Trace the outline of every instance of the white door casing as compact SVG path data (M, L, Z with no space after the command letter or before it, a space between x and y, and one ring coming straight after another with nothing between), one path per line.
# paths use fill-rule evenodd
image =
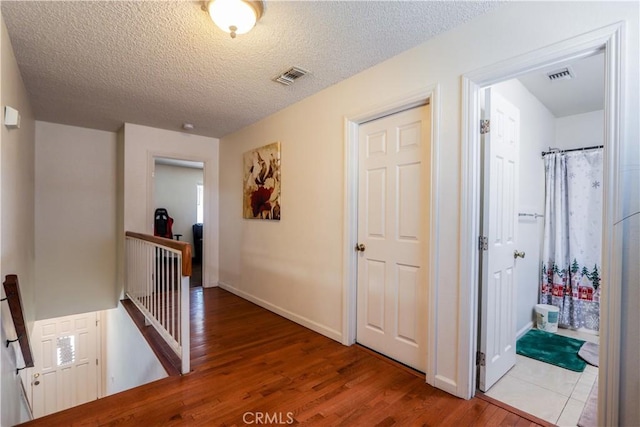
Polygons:
M357 301L357 342L421 371L426 371L426 342L427 326L426 277L429 219L427 209L429 197L429 166L430 107L427 105L398 113L363 124L359 128L358 207L358 244L365 246L358 256Z
M622 137L627 94L623 89L627 77L623 65L629 54L624 48L626 22L620 21L490 65L464 74L462 78L462 174L460 223L461 245L458 275L461 288L458 307L458 329L457 380L450 392L459 397L468 399L474 396L477 388L475 359L477 347L479 301L478 282L480 267L477 245L481 213L478 195L481 187L480 174L480 133L477 128L480 117L479 95L482 88L547 66L556 65L605 51L605 90L604 173L603 254L602 278L608 285L605 299L601 301L600 372L598 400L598 425L618 425L620 410L620 344L622 324L621 306L622 296L622 228L616 227L622 201L618 164L622 147L634 143Z
M40 417L91 401L98 398L98 342L97 313L94 312L46 320L36 321L34 325L33 337L35 366L30 369L31 404L33 409L34 418Z
M517 263L514 254L517 249L518 166L520 115L519 110L490 88L485 91L485 111L490 121L489 132L484 135L484 170L482 234L486 239L486 250L482 251L480 351L484 356L480 366L479 389L485 392L511 368L515 365L516 356L516 291L517 287L515 270Z

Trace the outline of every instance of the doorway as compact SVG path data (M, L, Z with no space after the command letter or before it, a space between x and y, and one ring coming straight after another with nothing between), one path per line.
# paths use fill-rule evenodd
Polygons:
M358 240L358 185L359 131L362 124L416 107L428 105L429 135L429 146L425 148L425 154L429 161L425 166L423 172L426 195L425 210L421 223L427 232L428 239L425 250L426 270L427 283L436 283L438 271L438 258L433 249L438 245L437 214L438 208L438 172L439 152L438 148L440 100L438 85L430 85L413 92L401 95L373 107L369 106L358 113L348 116L345 121L345 187L343 251L345 269L343 279L343 293L344 297L342 335L344 345L356 344L357 316L357 300L358 258L360 252L355 250ZM425 335L426 383L436 384L435 366L436 358L434 353L437 310L436 286L427 286L426 295L427 318Z
M100 398L100 344L101 340L99 324L100 312L87 313L44 320L39 320L34 323L33 336L35 367L27 369L29 389L28 394L35 419Z
M424 221L429 200L428 187L430 134L430 106L425 105L389 115L360 125L359 129L358 184L358 242L355 248L357 252L357 342L419 371L426 372L426 329L427 325L426 274L428 239L428 222Z
M154 157L153 184L153 210L165 208L172 221L172 238L190 243L192 247L192 275L190 281L191 287L202 286L203 282L204 214L205 197L206 193L204 186L204 163L199 161L191 161L162 157Z
M598 424L616 424L618 405L615 395L620 373L615 363L607 363L613 356L620 333L620 315L614 309L620 302L619 265L614 260L618 255L618 247L611 220L620 195L616 191L617 177L615 172L616 158L619 149L618 132L620 128L619 111L616 107L621 95L620 81L616 78L620 69L620 25L611 25L506 62L463 76L464 131L463 142L463 170L469 169L463 180L463 200L470 208L463 213L463 222L470 225L463 230L462 256L468 256L469 264L461 267L461 277L464 289L469 286L469 297L461 299L461 308L469 304L470 322L468 355L474 354L478 340L476 333L480 314L478 309L479 295L478 281L480 257L478 246L480 211L479 199L476 195L480 190L480 151L478 147L480 137L477 125L480 120L479 98L482 88L549 66L558 65L563 62L588 57L600 52L605 52L604 153L604 173L602 185L607 199L603 201L603 230L602 234L603 280L608 282L606 305L601 306L602 320L602 339L600 349L600 387L598 393ZM470 395L474 395L476 369L472 367L469 377Z
M498 256L496 250L509 248L508 241L500 242L495 251L492 225L501 223L501 212L508 213L509 221L502 229L512 231L513 246L503 256L513 275L501 274L496 277L511 277L502 294L492 295L497 285L481 286L480 327L479 332L480 352L487 355L479 368L478 388L489 396L554 424L576 425L590 396L597 377L597 366L585 366L577 354L581 342L598 343L599 315L599 271L601 264L602 150L590 148L602 146L604 137L604 54L598 53L591 56L547 67L517 78L494 84L484 90L485 103L492 106L491 123L501 127L506 120L496 120L493 106L495 98L508 100L521 112L515 140L520 140L518 156L513 164L517 173L513 179L504 179L492 169L493 162L484 161L483 236L489 234L489 248L481 252L483 280L496 276L488 261ZM515 342L524 335L537 337L537 344L543 347L545 334L529 330L537 328L535 308L538 303L548 303L558 307L560 328L556 334L570 338L577 347L574 357L583 370L575 372L516 353ZM552 196L569 184L572 195L581 205L591 199L594 206L567 209L551 204L556 200ZM513 207L507 209L508 202L496 213L493 201L497 188L519 195ZM568 241L569 227L572 241L569 246L574 267L559 254L554 254L557 240ZM565 181L554 183L551 178L565 174L552 174L548 166L556 161L571 168ZM485 154L495 151L494 140L502 132L492 126L484 136ZM508 362L498 367L502 354L491 351L495 348L507 350ZM549 80L548 75L555 76L568 69L572 76L560 80ZM500 346L487 345L496 335L500 340ZM506 185L487 186L496 178ZM543 273L542 269L555 271L551 277ZM561 227L563 217L568 220L568 228ZM586 274L581 273L587 264L590 271ZM500 297L511 298L507 305ZM562 149L568 152L554 154Z

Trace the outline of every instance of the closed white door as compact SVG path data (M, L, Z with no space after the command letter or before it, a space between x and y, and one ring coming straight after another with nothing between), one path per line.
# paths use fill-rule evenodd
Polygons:
M489 113L490 121L490 131L484 135L483 235L487 240L482 255L481 296L482 305L481 310L480 366L479 387L482 391L486 391L511 368L515 365L516 355L516 276L515 272L516 264L517 239L518 167L520 115L519 110L494 91L488 88L485 92L486 106L484 111Z
M31 370L31 402L35 418L40 417L91 401L98 398L98 339L97 316L96 312L39 321L35 321L33 334L34 362L35 366Z
M426 333L427 329L426 290L426 271L429 213L426 208L429 197L429 150L430 122L429 105L394 114L362 125L359 129L358 238L358 266L357 293L357 342L423 372L426 368Z

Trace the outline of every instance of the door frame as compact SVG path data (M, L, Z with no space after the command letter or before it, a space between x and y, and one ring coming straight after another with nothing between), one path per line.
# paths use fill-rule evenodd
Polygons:
M439 141L440 89L438 84L422 87L418 90L389 100L379 105L348 115L344 119L344 142L345 174L344 187L343 259L345 267L343 271L343 310L342 343L347 346L356 343L357 309L357 254L354 248L357 242L358 222L358 160L359 126L364 123L412 108L429 104L431 117L430 150L430 183L430 198L427 202L427 208L430 213L429 238L427 251L429 256L424 265L428 268L427 285L428 312L426 346L427 355L426 374L426 382L434 386L435 380L435 367L436 361L433 352L435 348L437 309L436 301L438 264L438 198L438 186L439 158L438 153Z
M207 195L208 188L207 183L207 179L211 166L207 160L196 156L191 156L179 155L175 153L169 153L158 151L148 151L147 154L148 185L147 190L147 218L153 218L155 209L155 163L157 158L180 161L198 162L203 164L202 173L203 196L204 198L203 215L205 222L209 219L212 205L210 200L213 196ZM209 285L209 268L206 268L206 264L210 234L207 232L206 227L203 233L202 250L202 288L217 286L217 285ZM149 234L153 234L153 221L149 221Z
M104 336L103 318L102 315L103 311L91 311L91 312L72 314L53 318L36 320L39 324L39 335L37 340L30 341L35 342L40 346L42 338L42 323L48 321L55 320L58 325L61 318L76 317L95 314L95 350L96 364L94 365L96 372L96 400L106 397L103 388L106 363L103 363L106 359ZM19 373L28 404L29 410L30 420L34 420L34 399L33 394L34 390L33 375L37 367L33 366L20 371ZM85 403L95 401L91 400ZM29 338L34 338L33 335ZM80 405L76 405L72 407L75 407Z
M620 22L466 74L462 76L462 127L460 255L461 259L459 273L461 288L459 303L459 375L462 393L469 397L475 396L476 376L475 355L478 340L479 256L476 242L479 235L481 214L480 206L481 170L479 121L480 117L479 92L485 87L503 81L515 78L523 74L568 60L584 57L603 51L605 55L605 80L604 191L602 263L603 281L611 285L604 291L601 301L601 320L600 365L598 407L598 425L617 425L619 405L618 401L620 376L619 365L621 330L621 316L619 308L621 303L621 255L622 239L614 226L614 220L619 217L618 170L623 105L623 41L624 23Z

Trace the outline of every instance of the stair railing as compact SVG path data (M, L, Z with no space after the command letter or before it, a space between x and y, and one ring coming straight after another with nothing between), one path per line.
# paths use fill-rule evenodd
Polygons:
M153 327L180 358L182 375L190 371L190 339L189 292L191 271L192 251L189 243L133 232L126 232L126 269L125 294L145 316L145 321Z

